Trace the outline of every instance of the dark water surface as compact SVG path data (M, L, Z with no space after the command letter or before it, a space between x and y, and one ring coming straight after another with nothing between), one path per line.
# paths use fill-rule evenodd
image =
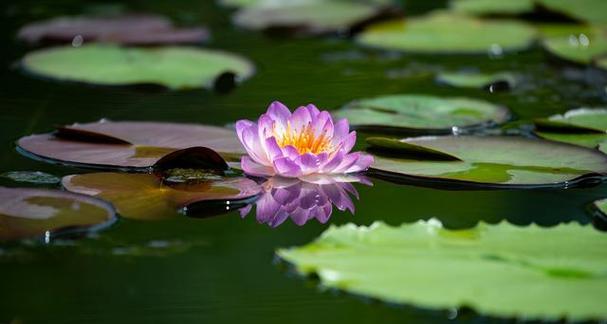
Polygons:
M301 228L288 221L275 230L256 222L254 214L242 219L236 212L202 220L178 215L166 221L146 222L121 219L111 228L92 237L76 241L59 241L47 246L35 243L16 243L0 245L0 324L18 320L27 323L395 323L452 322L447 311L427 311L405 306L393 306L332 291L322 291L314 281L294 277L285 266L274 261L275 248L309 243L329 225L346 223L369 224L379 219L393 225L436 217L449 227L462 228L473 226L480 220L494 223L504 220L517 224L537 223L548 226L568 221L591 222L585 207L592 201L607 195L607 185L585 189L514 191L450 191L394 184L374 179L374 187L358 186L360 194L356 215L337 212L325 226L313 220ZM349 40L334 37L310 39L271 38L258 33L239 30L229 25L229 10L218 8L210 1L131 1L123 7L167 14L182 24L206 24L212 29L213 39L208 47L224 49L245 55L255 62L258 70L256 75L229 94L222 95L202 90L165 92L56 83L27 77L13 65L28 50L14 39L15 28L26 22L68 13L114 8L95 3L62 0L57 1L17 1L0 4L2 43L0 89L0 144L4 149L0 162L0 172L20 170L39 170L60 176L83 171L29 160L14 151L14 141L21 136L50 130L56 125L109 118L115 120L155 120L225 125L241 118L255 119L272 100L280 100L291 106L310 103L329 109L334 109L354 98L396 93L414 93L479 97L508 106L519 121L561 112L580 106L604 105L607 100L605 74L556 62L539 49L492 59L487 56L404 55L361 48ZM523 85L510 92L490 93L479 90L466 90L437 85L433 80L432 71L464 68L519 71L524 77ZM454 322L487 322L496 320L463 313ZM421 12L441 2L420 1L409 6L412 13ZM0 185L17 186L21 184L2 179Z

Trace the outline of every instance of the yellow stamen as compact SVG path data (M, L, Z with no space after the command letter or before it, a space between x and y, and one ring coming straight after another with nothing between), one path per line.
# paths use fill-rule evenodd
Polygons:
M287 128L281 133L277 132L275 125L274 126L273 132L279 146L282 148L289 145L293 146L298 152L300 154L308 153L317 154L329 151L332 149L330 140L324 132L318 136L314 135L314 130L309 123L303 129L298 132L298 130L292 128L290 122L287 122Z

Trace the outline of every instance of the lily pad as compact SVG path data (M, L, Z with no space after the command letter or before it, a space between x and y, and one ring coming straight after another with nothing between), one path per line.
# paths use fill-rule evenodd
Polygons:
M0 241L39 237L47 241L56 236L86 232L100 229L109 225L115 220L114 210L109 204L97 199L82 195L62 191L24 188L10 188L0 187Z
M590 27L585 26L559 27L548 26L540 29L546 36L542 43L545 49L550 53L562 59L576 63L583 64L590 64L604 56L607 55L607 29L594 26Z
M537 119L535 121L536 126L542 128L559 129L563 130L580 131L599 133L607 133L607 108L581 108L568 111L564 114L554 115L547 118Z
M431 134L444 133L450 133L456 128L466 128L488 126L505 122L510 118L510 113L506 108L495 105L485 101L466 98L444 98L422 95L390 95L374 98L357 100L348 104L341 110L333 112L336 117L347 118L354 127L365 129L378 129L383 130L390 129L415 133L427 133Z
M494 0L452 0L450 3L450 8L454 11L467 14L478 15L517 15L532 12L535 6L534 0L512 0L508 1Z
M413 150L409 153L403 152L396 154L374 154L375 161L370 170L375 174L396 181L404 180L443 184L448 183L464 186L476 186L502 188L568 187L578 183L595 182L607 175L607 155L586 148L553 142L516 137L494 136L483 137L463 136L439 136L402 139L408 144L420 146L457 157L462 161L450 161L431 159ZM381 141L374 144L382 145Z
M32 74L58 80L80 82L110 86L120 86L142 84L157 84L171 89L212 88L216 79L221 75L229 72L235 74L238 81L246 79L253 74L254 68L251 62L237 55L220 51L190 47L132 48L126 48L105 44L91 44L78 47L69 46L38 50L27 54L21 61L23 68Z
M607 236L588 226L573 224L561 225L548 229L535 226L519 227L505 223L494 225L479 224L476 228L465 230L446 230L436 219L393 227L377 222L368 227L349 224L339 227L332 226L313 242L301 247L277 250L278 256L295 265L298 272L304 275L317 274L323 286L341 289L355 294L373 297L392 303L404 303L428 309L447 309L470 307L484 315L499 317L550 320L586 320L607 318L607 312L603 300L604 292L607 288Z
M238 157L245 152L233 131L225 128L203 125L149 122L124 122L103 121L94 123L76 124L60 128L57 132L23 137L17 141L19 150L35 157L57 163L87 167L131 169L135 171L147 171L164 157L176 151L193 147L204 146L219 152L224 157Z
M232 203L253 198L261 192L260 186L254 181L243 177L225 178L218 180L214 178L204 181L188 182L171 184L163 183L162 179L150 174L101 173L64 176L62 183L65 189L69 191L98 197L111 202L122 217L141 220L155 220L169 218L175 216L178 211L186 212L196 204L218 201L226 202L223 208L224 212L228 212Z
M261 1L254 5L246 5L236 13L233 20L236 25L249 29L262 30L274 28L290 29L297 33L316 34L345 31L370 19L380 15L384 12L384 7L371 3L348 1L328 1Z
M598 149L604 153L607 153L605 150L605 146L607 143L607 134L589 133L556 133L539 131L535 131L534 134L544 139L577 145L594 149Z
M595 24L607 24L607 2L602 0L576 0L574 6L570 0L538 0L539 3L548 10L560 13L579 20Z
M445 72L439 74L436 79L439 83L447 84L454 87L488 89L491 92L510 89L515 87L518 81L518 77L516 74L508 72L486 73L454 72Z
M38 43L42 41L52 41L68 43L78 46L85 42L93 41L137 45L176 43L199 43L209 38L209 31L203 28L175 28L167 18L155 15L131 15L112 16L85 16L61 17L43 21L31 23L21 28L18 33L18 38L30 43Z
M599 214L600 213L603 217L607 217L607 198L603 199L601 199L594 202L593 201L593 206Z
M483 20L462 15L440 12L436 12L425 16L407 19L397 20L373 25L358 36L357 40L361 44L385 49L424 53L450 53L473 54L496 53L500 54L504 51L518 51L526 49L532 42L536 35L535 30L526 24L521 22L504 20L496 21Z

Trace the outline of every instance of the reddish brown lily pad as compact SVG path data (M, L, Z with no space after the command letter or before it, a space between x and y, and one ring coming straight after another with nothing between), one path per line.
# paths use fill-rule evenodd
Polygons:
M56 190L49 190L25 188L12 188L0 187L0 241L7 240L15 240L34 237L43 237L46 241L55 236L69 233L74 234L99 229L109 225L115 220L115 212L111 205L101 200L83 195Z
M27 136L19 139L17 143L20 151L38 158L57 163L87 167L133 169L137 171L146 171L162 158L173 152L183 149L202 146L216 151L228 160L237 158L245 152L233 131L222 127L202 125L152 122L118 122L103 121L95 123L77 124L59 128L55 133L42 134Z
M191 206L202 202L231 201L226 204L226 212L230 210L230 203L241 201L253 198L261 192L261 188L255 181L242 177L213 179L202 181L174 184L170 185L162 182L161 178L148 174L106 173L93 173L63 177L62 182L64 188L68 191L96 196L112 203L120 215L126 218L144 220L154 220L174 217L178 211L186 211Z
M119 16L104 17L86 16L62 17L31 23L21 28L18 33L18 38L29 43L38 43L46 41L69 43L75 44L92 41L136 45L144 45L178 43L198 43L209 39L209 31L204 28L177 28L165 17L154 15L121 15Z

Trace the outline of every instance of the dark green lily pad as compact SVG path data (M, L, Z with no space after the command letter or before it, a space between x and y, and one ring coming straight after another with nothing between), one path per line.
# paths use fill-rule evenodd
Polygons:
M228 72L235 74L238 81L246 79L254 73L254 67L250 62L242 57L230 53L213 50L188 47L134 48L125 48L111 45L92 44L79 47L66 46L40 50L29 53L22 60L22 66L26 71L40 76L63 81L72 81L111 86L120 86L142 84L156 84L172 89L212 88L216 79L221 75Z
M447 136L433 137L429 136L401 140L412 145L416 145L445 153L460 159L462 161L442 161L427 158L412 151L408 154L374 154L375 161L370 170L375 174L396 181L411 181L449 183L461 185L501 188L560 187L567 187L584 181L595 182L607 175L607 156L597 151L581 147L548 141L536 140L519 137L490 136L486 137L460 136Z
M517 15L533 11L535 5L533 0L511 0L507 1L497 0L452 0L450 3L450 8L454 11L467 14L478 15Z
M383 130L392 129L406 132L434 134L450 133L459 128L466 128L488 126L505 122L511 117L508 109L481 100L466 98L444 98L422 95L390 95L374 98L357 100L347 104L343 109L332 112L336 117L349 119L350 124L358 128Z
M518 77L516 74L509 72L485 73L455 72L445 72L439 74L436 79L439 83L443 83L454 87L486 89L492 92L502 90L510 89L515 87L518 81Z
M607 2L603 0L577 0L573 2L569 0L538 0L538 3L547 9L551 11L557 12L579 20L594 24L607 24Z
M174 217L178 211L186 212L192 205L204 202L215 201L240 201L256 197L261 191L260 186L254 181L243 177L223 178L219 180L212 178L202 181L178 183L172 184L164 183L162 179L150 174L104 173L89 173L91 174L72 175L63 178L62 183L65 189L72 192L91 195L111 202L122 217L141 220L156 220ZM228 212L230 208L230 202L223 206L223 212Z
M248 29L263 30L274 28L289 29L296 33L317 34L332 32L346 31L350 28L382 14L384 7L377 4L353 1L326 1L259 1L255 4L246 5L236 13L233 19L235 24Z
M425 53L500 54L504 51L518 51L526 49L532 42L536 35L535 30L526 24L521 22L504 20L496 21L483 20L462 15L440 12L436 12L422 17L392 21L373 25L358 36L357 39L360 44L386 49Z
M576 63L583 64L590 64L604 56L607 55L607 29L595 26L562 26L560 27L551 25L540 28L545 37L542 43L544 48L550 53L562 59Z
M300 247L277 250L278 256L294 265L301 275L317 274L323 287L335 288L359 295L368 296L392 303L407 304L428 309L448 309L471 308L483 315L530 320L562 321L595 320L607 318L603 295L607 287L607 236L591 227L572 223L547 229L536 226L520 227L503 222L497 225L479 224L476 228L465 230L447 230L435 219L394 227L378 222L368 227L349 224L340 227L332 226L313 242Z
M128 169L132 171L141 171L148 172L153 166L164 158L178 151L201 146L215 150L225 158L239 158L245 152L234 131L220 127L204 125L150 122L101 121L94 123L76 124L59 128L56 132L26 136L18 140L17 144L20 151L47 161L84 167ZM192 167L180 165L180 169Z
M98 230L111 224L115 219L114 209L108 203L91 197L57 190L50 190L23 188L10 188L0 187L0 241L9 240L15 240L27 238L41 238L47 241L59 235L82 233L89 231Z

